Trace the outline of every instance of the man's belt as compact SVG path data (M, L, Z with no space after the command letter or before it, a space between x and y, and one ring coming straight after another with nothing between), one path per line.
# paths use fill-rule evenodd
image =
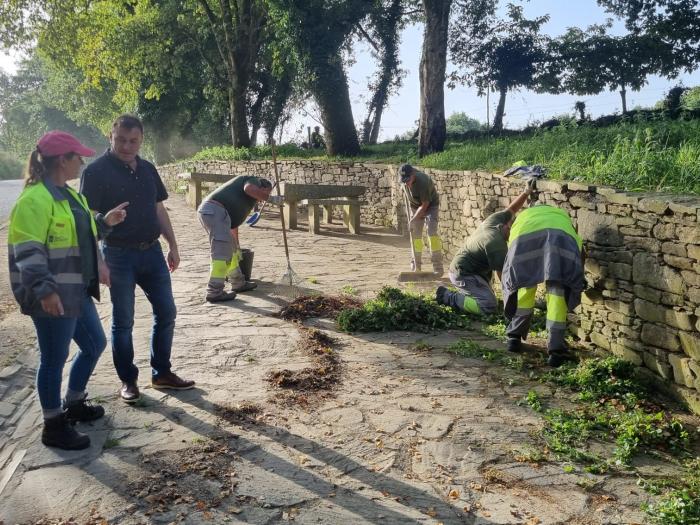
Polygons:
M111 247L130 249L138 250L143 251L148 249L155 245L158 241L158 238L150 241L140 242L132 242L124 240L112 239L105 239L106 246Z

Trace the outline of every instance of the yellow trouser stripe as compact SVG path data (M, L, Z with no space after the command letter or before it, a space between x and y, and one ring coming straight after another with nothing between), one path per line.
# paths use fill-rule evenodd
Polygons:
M536 293L537 287L531 287L529 288L522 288L518 289L517 296L517 309L530 309L534 308L535 303Z
M441 238L438 236L429 236L429 239L431 252L434 252L441 251L443 247L442 244Z
M546 320L559 323L565 323L567 319L567 314L568 310L565 298L563 296L547 293L546 296L547 307Z
M239 257L235 254L234 254L229 265L228 266L228 273L235 271L239 268Z
M464 295L463 311L464 310L468 312L479 315L483 312L482 311L477 302L474 298L470 296Z
M228 263L224 260L220 260L212 259L210 267L210 277L213 278L223 279L227 276Z
M422 238L418 238L413 240L413 244L414 250L417 253L422 253L424 244Z

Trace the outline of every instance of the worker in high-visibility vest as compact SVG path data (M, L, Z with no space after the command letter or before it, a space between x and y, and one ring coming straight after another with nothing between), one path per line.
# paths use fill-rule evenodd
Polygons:
M68 450L80 450L90 446L90 438L76 430L73 425L76 421L87 422L101 418L105 412L103 407L88 400L87 383L106 345L104 331L93 301L100 298L99 284L111 285L110 273L97 247L97 238L125 219L128 202L123 202L103 215L93 216L85 197L66 183L78 177L84 157L92 157L95 151L81 144L77 138L63 131L54 130L42 135L30 157L25 178L25 187L11 211L8 235L10 281L13 293L23 313L30 316L36 329L40 357L36 380L36 387L44 419L41 440L47 446ZM65 396L61 399L63 369L73 341L78 345L78 351L72 361Z
M502 272L502 285L505 315L510 320L506 332L508 339L508 350L516 352L521 349L521 342L527 336L534 308L537 284L546 283L546 324L548 331L548 363L554 367L560 366L568 357L568 350L565 341L567 314L579 304L584 285L582 250L582 242L566 212L554 206L539 204L522 211L516 218L511 229L508 242L509 246Z

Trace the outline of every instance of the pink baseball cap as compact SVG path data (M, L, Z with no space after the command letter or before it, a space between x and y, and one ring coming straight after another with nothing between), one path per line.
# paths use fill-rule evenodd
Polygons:
M45 133L39 140L37 144L37 148L42 155L46 157L50 157L62 155L69 153L75 153L81 156L90 157L95 155L95 151L81 144L79 140L69 133L57 130Z

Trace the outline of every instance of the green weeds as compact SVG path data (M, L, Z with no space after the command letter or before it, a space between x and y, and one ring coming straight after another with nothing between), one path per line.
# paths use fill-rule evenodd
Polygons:
M344 285L341 289L341 293L348 295L357 295L358 293L357 289L350 285Z
M644 509L652 522L661 525L679 525L700 524L700 458L696 458L685 463L685 475L680 479L672 479L651 481L640 479L639 483L647 492L660 496L656 502L645 505Z
M468 317L448 307L437 304L433 298L414 293L405 292L393 287L383 287L375 299L365 302L362 306L341 311L337 319L338 327L344 332L380 332L394 330L401 330L421 332L427 332L446 329L464 329L469 328L470 322Z

